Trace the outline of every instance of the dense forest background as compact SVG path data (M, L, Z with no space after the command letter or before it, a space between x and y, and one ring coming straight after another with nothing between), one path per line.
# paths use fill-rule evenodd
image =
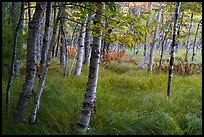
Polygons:
M21 134L59 135L70 134L90 135L94 134L111 135L126 135L130 134L143 135L202 135L202 129L202 40L202 2L2 2L2 134L6 135Z

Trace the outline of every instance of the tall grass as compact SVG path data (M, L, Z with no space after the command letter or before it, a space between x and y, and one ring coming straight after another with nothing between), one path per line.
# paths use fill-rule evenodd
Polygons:
M36 124L30 126L27 122L22 125L15 125L12 121L9 125L6 118L5 91L8 78L3 77L2 86L2 134L10 134L47 135L51 134L58 135L76 134L119 135L126 135L130 134L141 135L201 135L202 133L202 86L201 74L189 76L173 76L173 84L171 97L167 98L166 94L168 75L162 74L158 75L154 73L150 74L147 73L146 69L140 70L136 70L136 65L131 65L112 63L106 68L100 67L97 94L96 115L93 115L90 124L90 129L85 133L77 133L73 130L79 118L81 111L88 75L88 67L84 66L80 77L76 77L72 76L64 78L63 75L63 70L57 63L56 59L49 68L41 100L41 104ZM24 82L25 76L22 75L14 78L13 84L11 90L11 111L14 113L19 94ZM26 111L25 120L26 122L33 105L33 98L31 98ZM34 90L36 91L37 87L36 83Z

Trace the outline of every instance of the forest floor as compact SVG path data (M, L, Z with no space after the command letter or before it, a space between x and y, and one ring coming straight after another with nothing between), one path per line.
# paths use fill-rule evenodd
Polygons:
M117 61L109 64L106 68L101 66L99 71L98 88L97 86L96 114L93 115L89 126L91 128L85 133L80 133L78 134L114 135L129 135L127 134L141 135L202 135L202 73L186 76L173 74L172 92L169 99L166 95L168 78L168 74L158 74L153 71L152 74L147 73L147 68L141 69L137 69L135 64L118 64ZM7 135L17 135L21 134L30 135L62 135L75 134L73 128L79 119L81 111L86 86L88 79L88 66L83 66L82 72L80 77L76 77L72 76L64 78L63 74L64 69L60 68L59 61L58 59L53 59L49 68L41 100L41 104L37 119L37 123L30 125L27 122L22 125L16 125L11 122L8 124L6 116L5 96L6 86L8 81L8 77L2 77L2 134ZM15 109L19 95L25 79L25 74L19 76L15 76L11 90L11 112L13 113ZM25 117L25 121L26 121L33 105L33 96L28 105ZM37 88L37 84L35 85L34 92Z

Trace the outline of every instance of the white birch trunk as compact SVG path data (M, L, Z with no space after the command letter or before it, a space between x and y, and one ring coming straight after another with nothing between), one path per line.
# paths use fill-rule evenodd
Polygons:
M155 42L158 38L158 32L159 24L157 24L155 30L154 34L153 43L150 50L150 58L148 66L148 71L152 72L152 68L154 61L153 63L154 59L154 47L156 42ZM158 13L156 22L159 23L160 21L161 14L162 10L162 4L160 4L159 8L159 12Z
M90 48L91 40L91 30L90 29L86 29L85 42L85 53L84 64L89 64L90 63L91 47ZM92 19L94 16L94 14L90 14L89 18L87 22L87 26L88 24L91 28L92 23Z
M202 18L198 24L195 36L193 47L193 54L191 60L192 58L192 63L194 61L195 57L196 53L195 55L196 49L196 41L197 37L200 24L202 20Z
M51 41L45 41L48 42L43 44L47 44L50 45L49 50L48 48L48 52L46 56L46 60L44 69L42 73L41 79L40 79L38 87L38 91L35 98L34 106L32 110L31 114L29 118L29 123L32 124L36 122L37 116L37 112L39 111L40 105L40 101L42 94L44 86L44 83L45 81L48 68L48 65L49 67L52 51L52 50L55 44L56 33L58 28L57 28L59 20L57 19L56 20L54 24L53 32L52 36ZM58 16L57 18L61 15L61 10L58 11ZM51 5L50 9L52 7Z
M187 42L186 49L185 62L188 62L188 56L189 50L190 40L190 36L191 30L193 23L193 11L191 14L191 20L188 33L188 37Z
M84 48L84 41L85 35L86 25L86 21L84 21L84 22L81 26L80 34L79 43L78 51L77 58L77 62L75 72L74 76L75 75L76 76L80 76L83 62Z
M23 87L21 92L20 93L19 99L17 104L15 114L15 118L14 118L16 123L22 123L25 111L26 108L31 95L32 95L32 92L35 80L36 70L36 42L37 34L39 27L40 24L42 20L43 13L45 8L46 2L37 2L36 5L36 10L34 14L33 19L30 23L30 27L29 31L27 49L27 53L26 72L26 80Z
M77 124L81 129L86 131L88 128L90 121L93 107L94 107L96 99L96 91L98 79L99 66L100 62L100 52L101 46L102 32L103 31L98 28L96 31L99 35L98 37L94 37L93 40L92 50L91 57L90 65L89 70L89 76L86 90L85 97L83 104L81 113L80 118ZM96 13L95 19L93 23L96 25L97 22L101 23L101 14L104 8L105 8L105 4L100 3L102 2L97 2L99 3L98 5L99 7Z
M168 83L167 92L167 96L170 96L171 91L172 87L173 70L174 58L175 54L175 50L176 36L176 31L178 24L178 16L181 3L182 2L177 2L175 13L174 27L173 30L173 38L172 43L171 54L169 68L169 72Z

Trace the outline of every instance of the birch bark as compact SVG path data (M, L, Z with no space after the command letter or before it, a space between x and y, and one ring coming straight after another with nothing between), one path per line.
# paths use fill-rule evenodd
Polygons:
M148 66L148 71L152 72L152 68L154 59L154 48L156 41L158 38L158 32L159 24L157 24L155 29L154 36L152 44L150 51L150 58ZM162 4L160 4L159 8L159 12L158 13L156 22L159 23L160 21L161 14L162 10Z
M93 40L92 50L90 62L89 71L89 76L87 85L86 89L85 98L83 104L81 113L80 118L77 124L79 128L86 131L88 128L90 121L93 107L94 107L96 99L96 91L98 79L99 66L100 62L100 52L101 46L102 32L103 31L98 28L97 27L96 31L99 35L98 37L94 37ZM102 12L106 5L101 2L98 2L98 9L95 16L95 19L93 23L94 24L96 25L97 22L101 24L101 17Z
M182 2L177 2L175 13L174 27L173 30L173 38L172 43L171 54L169 68L169 72L168 83L167 92L167 96L170 96L171 91L172 87L173 70L174 58L175 54L175 50L176 34L176 30L178 26L178 16L181 3Z
M76 65L75 74L73 75L78 76L80 76L83 62L84 48L84 41L86 26L86 21L84 21L84 22L81 26L80 34L79 43L78 52L77 57L77 61Z
M20 93L19 99L17 104L15 114L15 118L14 118L16 123L22 123L25 111L26 108L31 95L32 95L32 90L34 85L36 72L36 40L40 23L41 23L43 14L45 8L46 2L37 2L36 4L36 8L32 21L30 22L28 40L27 49L27 53L26 72L26 79L23 87Z

